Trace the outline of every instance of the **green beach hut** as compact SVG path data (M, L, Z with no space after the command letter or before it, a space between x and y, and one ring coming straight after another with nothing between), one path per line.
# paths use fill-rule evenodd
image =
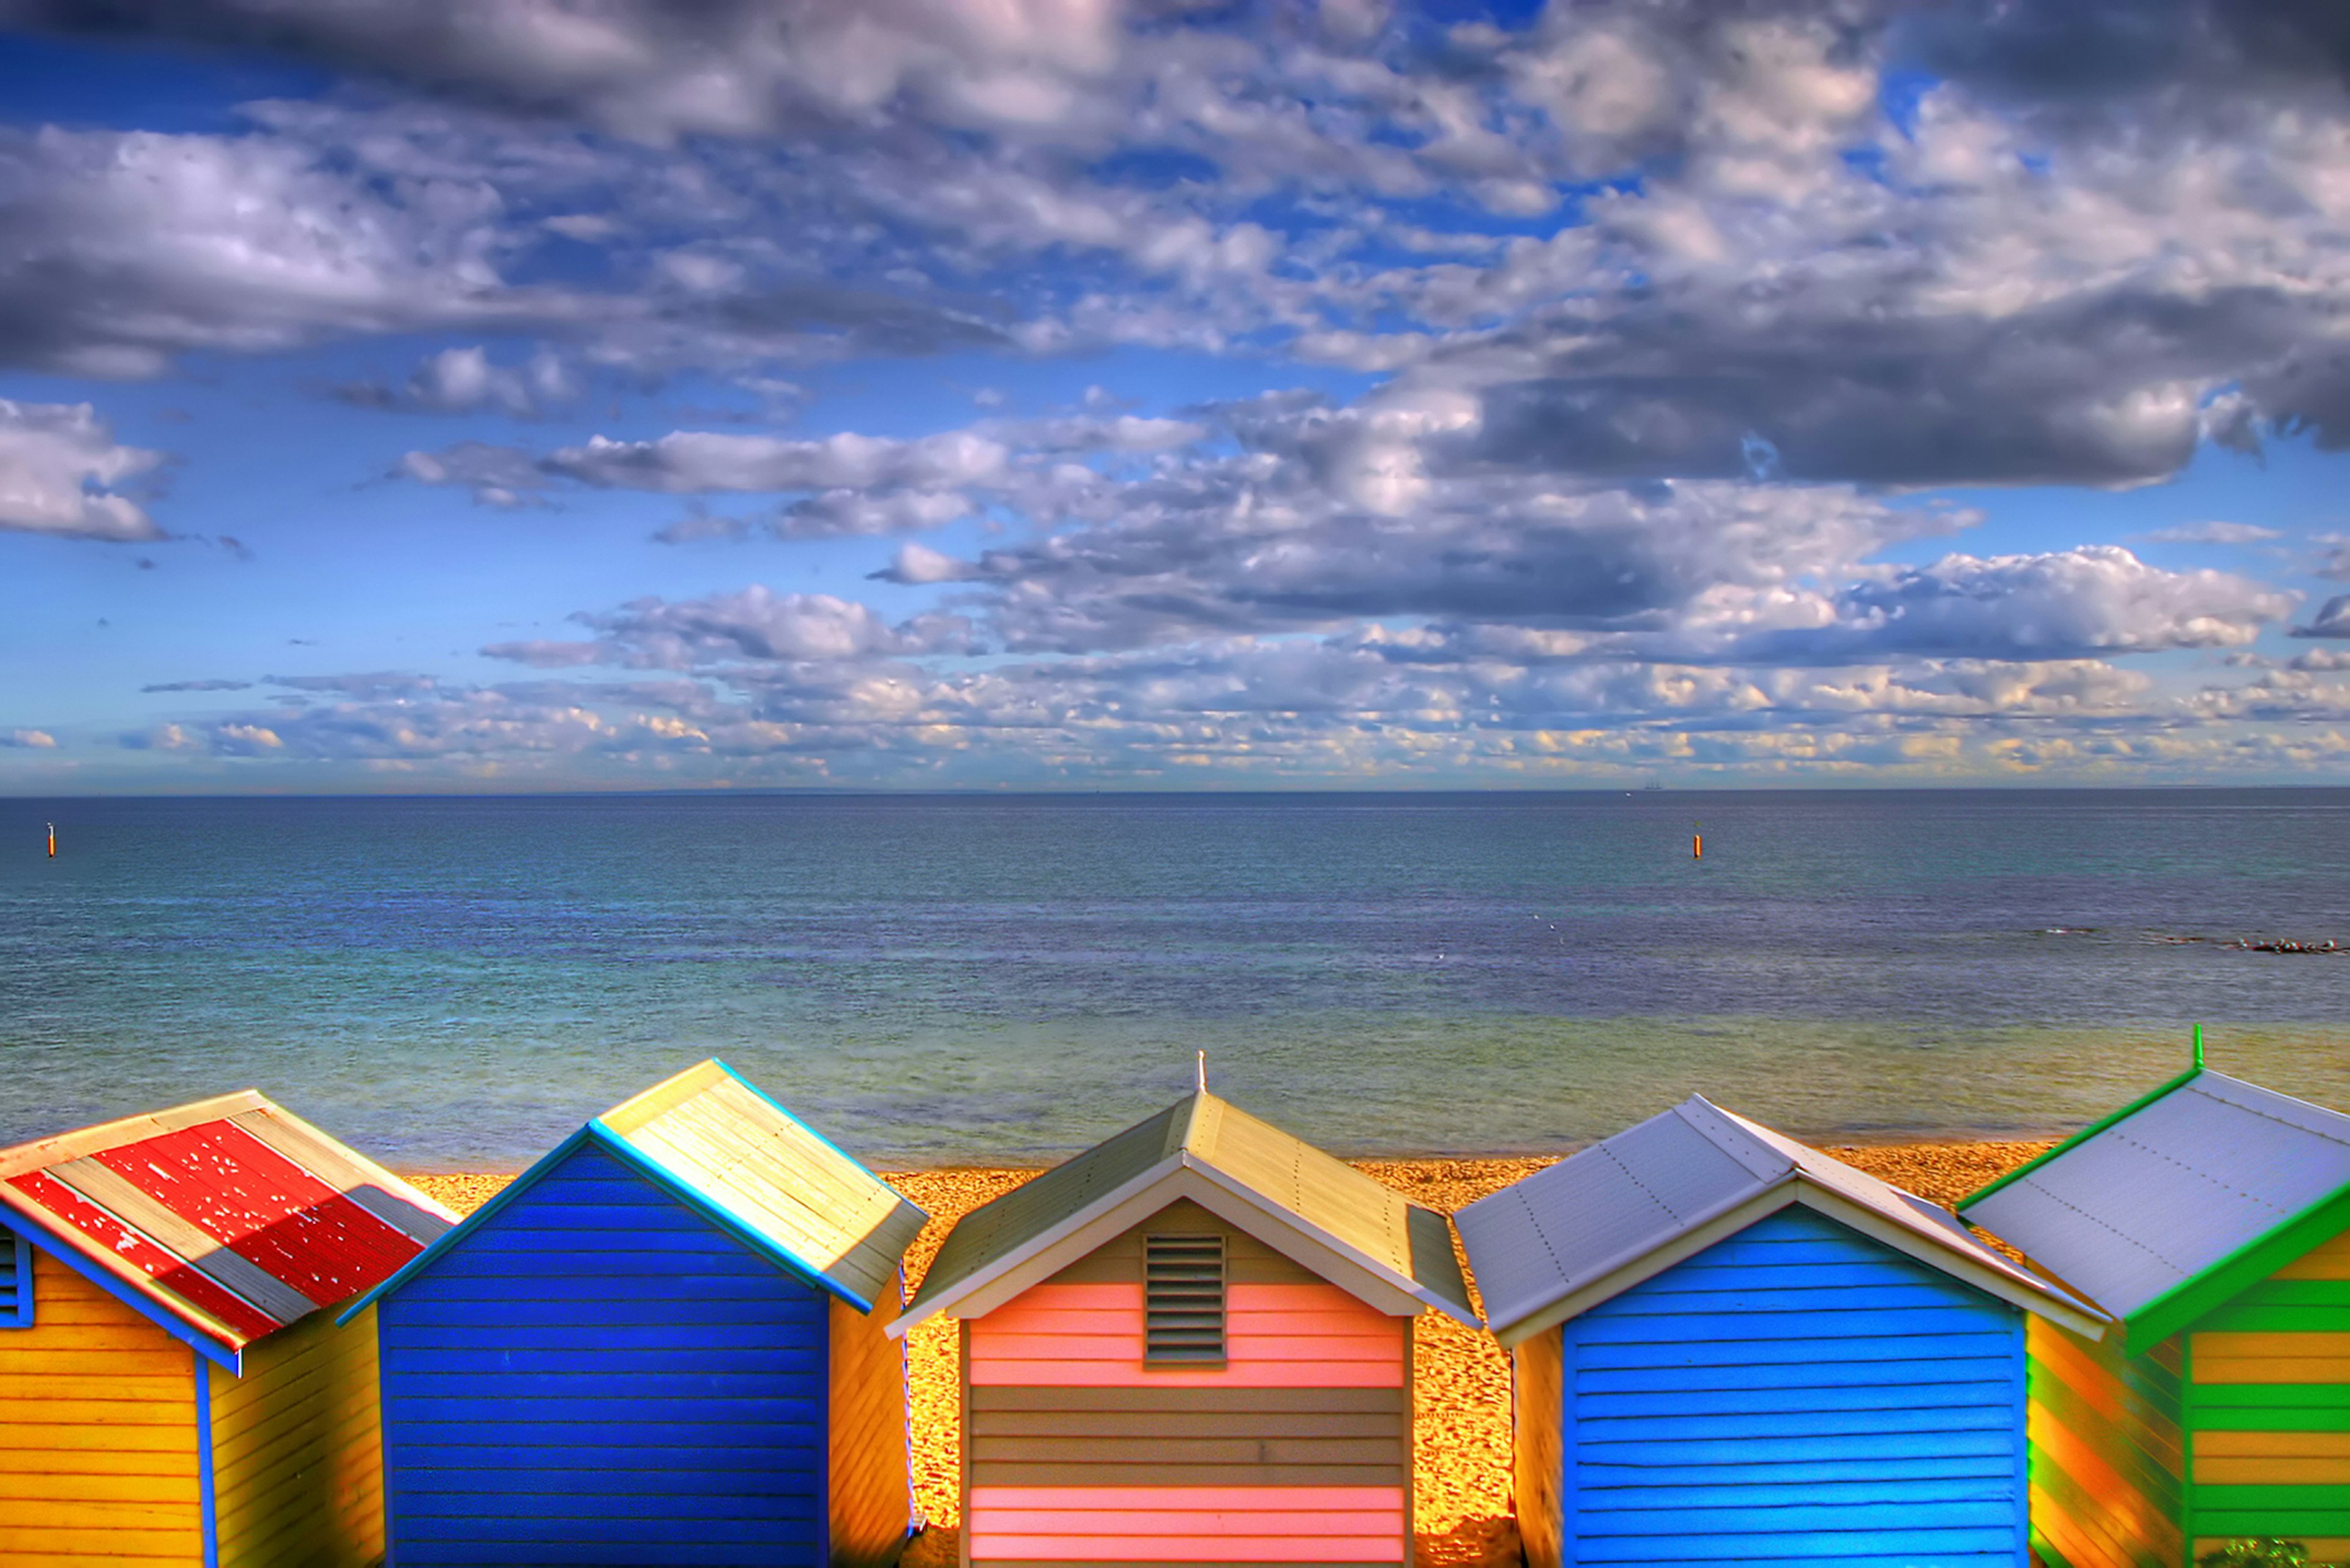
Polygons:
M2203 1068L2199 1065L1963 1201L1960 1215L2020 1248L2035 1266L2090 1296L2119 1320L2122 1328L2095 1344L2037 1318L2030 1324L2028 1383L2034 1547L2051 1568L2179 1568L2235 1537L2274 1536L2304 1541L2316 1562L2350 1560L2350 1116Z

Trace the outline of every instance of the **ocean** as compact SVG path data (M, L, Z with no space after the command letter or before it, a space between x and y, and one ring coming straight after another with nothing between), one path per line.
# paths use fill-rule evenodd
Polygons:
M2101 1115L2184 1067L2199 1021L2214 1067L2350 1109L2350 956L2248 950L2241 939L2350 943L2350 789L1894 792L833 796L691 794L461 798L130 798L0 801L0 1144L249 1085L400 1169L516 1169L609 1104L704 1056L722 1056L847 1147L883 1168L1044 1162L1095 1142L1183 1093L1201 1049L1218 1092L1336 1152L1360 1156L1565 1151L1697 1093L1819 1142L2052 1135Z

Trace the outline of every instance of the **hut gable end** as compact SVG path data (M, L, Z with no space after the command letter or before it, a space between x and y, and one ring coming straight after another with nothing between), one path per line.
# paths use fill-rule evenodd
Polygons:
M827 1556L826 1464L829 1293L786 1272L611 1153L582 1141L494 1214L485 1214L378 1302L390 1517L402 1560L434 1561L491 1540L571 1561L640 1552L640 1561L667 1561L680 1540L692 1540L706 1562L811 1563Z

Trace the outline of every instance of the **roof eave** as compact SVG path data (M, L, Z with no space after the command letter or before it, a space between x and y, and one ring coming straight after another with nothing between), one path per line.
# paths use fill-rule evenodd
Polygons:
M2312 1205L2124 1316L2125 1351L2131 1355L2142 1355L2321 1243L2350 1229L2350 1182Z
M1794 1173L1791 1170L1773 1182L1741 1189L1731 1197L1700 1210L1673 1234L1623 1249L1593 1269L1584 1282L1555 1292L1539 1302L1516 1308L1514 1317L1492 1322L1492 1333L1506 1349L1587 1312L1795 1201Z
M915 1325L948 1310L1091 1224L1102 1214L1111 1212L1184 1168L1180 1147L1176 1153L1164 1158L1106 1194L1020 1243L1013 1249L941 1288L937 1295L924 1299L930 1286L928 1277L911 1303L884 1330L893 1337L902 1337ZM968 1213L957 1220L957 1226L971 1217Z
M336 1317L337 1325L343 1326L382 1298L393 1293L473 1233L478 1226L527 1192L588 1137L588 1127L583 1126L559 1143L444 1234L378 1284L347 1305Z
M1429 1288L1413 1274L1397 1272L1392 1265L1372 1257L1286 1206L1274 1201L1253 1187L1186 1150L1180 1157L1182 1164L1274 1220L1297 1231L1399 1291L1473 1329L1482 1325L1465 1302L1454 1303Z
M764 1233L717 1198L680 1177L597 1120L592 1120L582 1129L601 1150L615 1156L740 1242L801 1281L833 1294L862 1314L870 1314L875 1304Z
M57 1231L41 1215L26 1212L21 1205L0 1202L9 1228L26 1235L42 1251L149 1321L169 1336L182 1343L236 1376L242 1376L242 1351L251 1341L225 1333L219 1336L198 1326L187 1314L118 1272L110 1258L103 1262Z

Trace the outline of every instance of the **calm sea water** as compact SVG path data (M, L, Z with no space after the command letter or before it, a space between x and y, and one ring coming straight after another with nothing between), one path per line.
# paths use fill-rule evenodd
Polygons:
M2186 1064L2189 1024L2204 1022L2213 1065L2350 1109L2350 959L2229 949L2237 937L2350 941L2350 790L1245 796L776 797L0 801L0 1143L250 1084L390 1163L413 1169L516 1168L598 1110L702 1056L722 1055L848 1147L883 1165L1041 1161L1086 1146L1180 1094L1201 1047L1222 1093L1341 1153L1507 1152L1572 1147L1698 1091L1798 1134L1830 1139L2055 1131L2102 1113Z

